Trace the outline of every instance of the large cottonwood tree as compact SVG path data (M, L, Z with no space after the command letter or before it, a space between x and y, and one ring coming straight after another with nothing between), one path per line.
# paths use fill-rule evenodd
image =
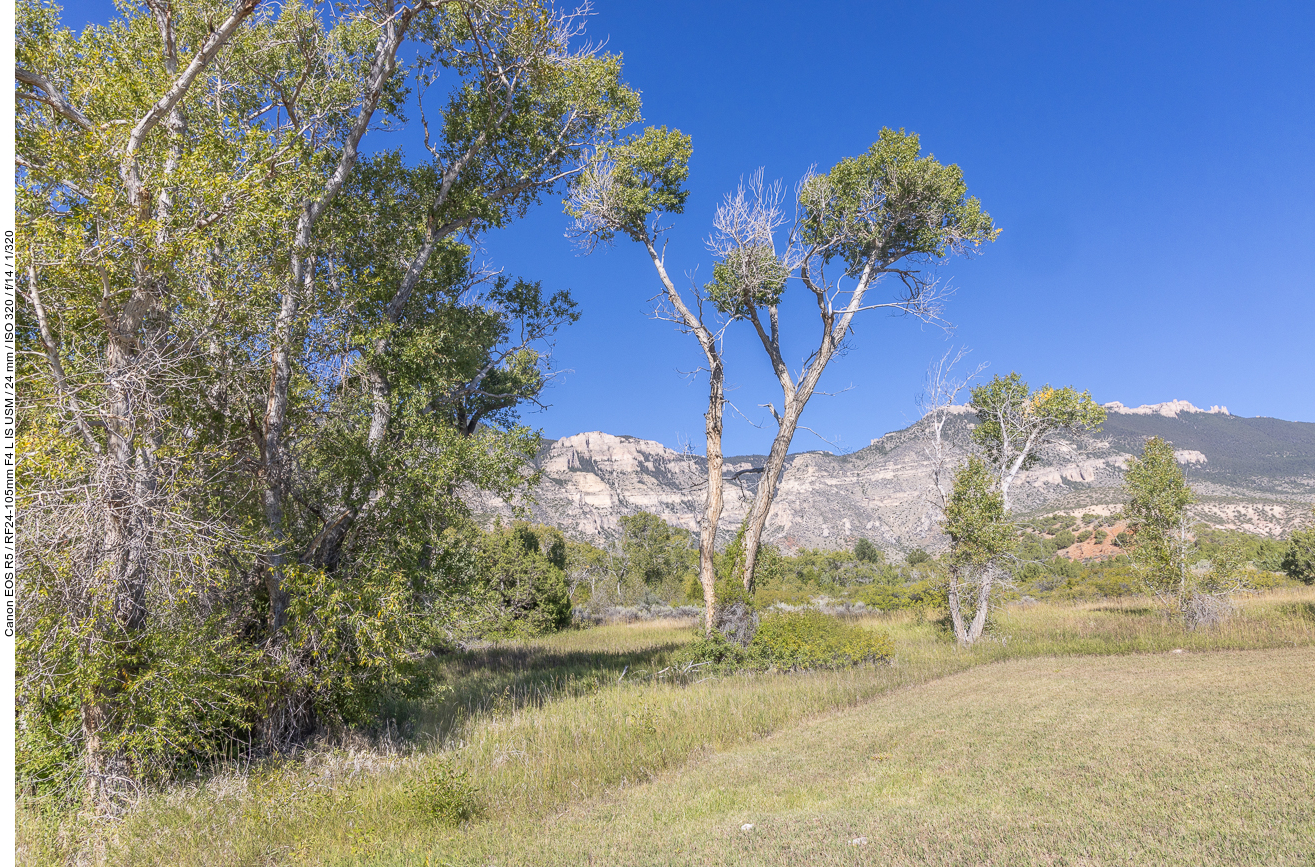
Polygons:
M751 592L760 543L794 434L823 373L852 332L858 313L886 308L931 321L940 318L940 294L929 269L950 256L970 252L998 235L990 218L968 193L959 168L922 155L917 135L885 129L865 154L843 160L826 173L809 172L795 188L793 222L785 214L786 195L780 184L764 184L760 171L728 196L717 210L708 246L714 256L713 280L686 296L677 288L666 267L661 218L683 210L690 140L664 129L650 129L623 147L600 152L595 167L578 178L567 210L577 218L577 230L593 243L609 241L620 231L643 245L657 271L671 318L698 340L709 371L709 406L706 416L708 489L701 519L701 573L711 628L715 600L712 550L722 505L721 438L725 372L719 337L726 324L744 320L752 325L782 389L782 409L771 408L778 427L746 520L740 580ZM793 372L782 338L782 300L790 284L799 284L815 304L821 327L817 344L803 354L799 373ZM887 282L894 290L877 298L877 287Z
M107 26L71 33L50 5L21 4L17 31L17 144L23 376L19 471L24 499L19 537L25 624L20 677L26 767L83 780L94 803L113 801L166 756L203 757L229 732L246 730L270 744L299 736L327 714L350 719L378 689L401 684L426 632L447 543L465 514L459 490L471 485L509 494L527 484L520 470L537 437L516 421L516 406L536 399L548 376L548 340L576 315L570 296L474 267L472 243L523 214L638 116L638 96L621 82L619 58L577 48L581 19L529 0L381 0L339 5L147 1ZM417 163L365 144L401 127L410 92L423 94L426 152Z

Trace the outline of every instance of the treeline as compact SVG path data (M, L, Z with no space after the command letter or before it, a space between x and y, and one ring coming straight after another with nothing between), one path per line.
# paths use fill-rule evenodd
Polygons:
M802 549L789 554L770 544L761 547L757 585L750 599L754 608L819 606L852 611L944 608L948 573L944 555L934 556L917 547L901 557L889 557L869 540L858 538L851 549ZM696 605L702 601L696 536L647 512L621 518L621 536L610 550L579 542L567 542L572 601L581 614L616 607ZM996 600L999 604L1020 599L1079 601L1140 595L1146 591L1144 579L1117 543L1112 556L1082 561L1059 554L1077 542L1112 533L1127 521L1124 515L1056 514L1020 522L1007 561L1007 574ZM1204 527L1196 529L1186 552L1192 563L1204 565L1224 556L1241 556L1251 588L1260 590L1310 581L1315 575L1296 567L1304 551L1309 559L1315 531L1297 531L1288 540ZM743 535L715 555L720 599L734 600L743 596L734 579Z

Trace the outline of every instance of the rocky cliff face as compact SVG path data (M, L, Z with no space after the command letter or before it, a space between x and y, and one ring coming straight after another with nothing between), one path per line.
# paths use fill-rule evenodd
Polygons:
M1161 436L1175 444L1179 460L1200 497L1199 516L1215 525L1277 535L1302 520L1315 500L1315 424L1235 417L1217 407L1205 412L1182 400L1145 407L1107 405L1108 421L1096 436L1051 445L1038 465L1020 475L1013 488L1019 514L1059 511L1109 513L1121 508L1123 467L1149 436ZM924 422L912 426L876 439L866 448L848 455L808 452L790 456L766 531L767 540L789 550L805 547L839 548L865 537L892 553L919 547L938 548ZM693 531L704 494L704 458L677 452L653 441L592 431L544 443L535 463L543 478L528 508L536 521L555 525L574 538L601 543L619 534L618 518L644 510ZM727 483L721 535L728 540L742 521L756 485L756 475ZM957 407L944 431L957 456L966 454L975 414ZM472 505L488 519L512 516L511 506L485 497ZM761 455L727 458L726 475L763 464Z

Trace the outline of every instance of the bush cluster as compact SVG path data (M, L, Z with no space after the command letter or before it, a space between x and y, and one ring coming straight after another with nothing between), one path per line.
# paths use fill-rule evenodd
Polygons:
M682 651L678 663L708 663L723 671L740 669L755 670L777 669L790 671L842 667L889 660L893 654L893 644L888 636L816 610L770 612L764 616L747 648L741 647L715 631L689 645Z

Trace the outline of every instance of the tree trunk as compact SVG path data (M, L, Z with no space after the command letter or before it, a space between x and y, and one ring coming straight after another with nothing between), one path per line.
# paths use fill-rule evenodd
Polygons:
M260 445L263 478L262 501L269 547L257 558L271 603L270 633L277 634L285 624L288 595L282 584L282 570L288 557L284 505L290 493L291 471L285 434L288 407L295 323L299 312L299 293L311 291L314 278L314 261L311 253L314 227L340 191L358 162L359 147L385 88L396 67L396 52L417 10L413 8L394 14L394 3L385 3L382 10L388 17L380 28L370 72L363 91L361 106L345 140L340 158L317 199L304 201L298 218L291 254L291 278L284 289L274 333L270 383Z
M994 574L992 568L988 567L982 574L978 590L974 617L967 634L967 643L970 647L980 638L983 632L989 608L990 595L993 583Z
M716 535L723 507L722 475L724 464L721 444L722 440L724 400L724 367L714 335L701 320L701 312L698 316L686 305L666 271L662 255L658 252L653 238L645 237L644 243L665 290L668 299L680 316L684 326L698 340L708 362L709 382L709 408L705 418L708 490L705 499L704 512L700 521L700 580L704 591L705 609L705 630L710 633L715 627L715 573L714 562Z
M700 521L700 576L705 602L705 631L710 634L715 627L716 594L715 589L715 550L716 534L723 506L722 476L724 463L721 446L724 404L723 397L724 369L718 357L710 369L709 407L705 419L707 449L707 477L708 489L705 499L704 513Z
M744 539L745 562L742 582L747 592L753 592L757 557L762 535L798 422L825 369L848 330L853 316L862 306L862 300L877 273L874 258L865 265L848 305L837 319L823 292L819 292L805 271L804 280L818 297L823 325L823 334L817 350L796 384L789 371L781 351L777 308L769 308L770 330L764 328L756 312L751 314L750 318L773 367L783 391L782 414L777 418L778 430L753 502Z
M299 293L311 283L314 264L308 255L313 225L312 207L307 204L298 220L292 259L292 277L282 296L274 331L269 389L261 433L262 502L268 536L267 547L260 555L259 566L269 597L271 635L277 634L284 627L289 597L282 583L282 571L287 552L284 504L290 491L291 471L285 436L285 428L289 406L294 327L299 308Z
M784 465L797 424L808 395L800 393L792 400L787 402L779 422L778 434L775 438L751 507L743 542L745 557L743 572L743 582L747 592L753 593L756 564L763 531L784 469Z
M965 646L969 643L967 633L965 629L960 592L960 584L957 576L951 575L948 588L948 600L953 630L957 643L961 646Z

